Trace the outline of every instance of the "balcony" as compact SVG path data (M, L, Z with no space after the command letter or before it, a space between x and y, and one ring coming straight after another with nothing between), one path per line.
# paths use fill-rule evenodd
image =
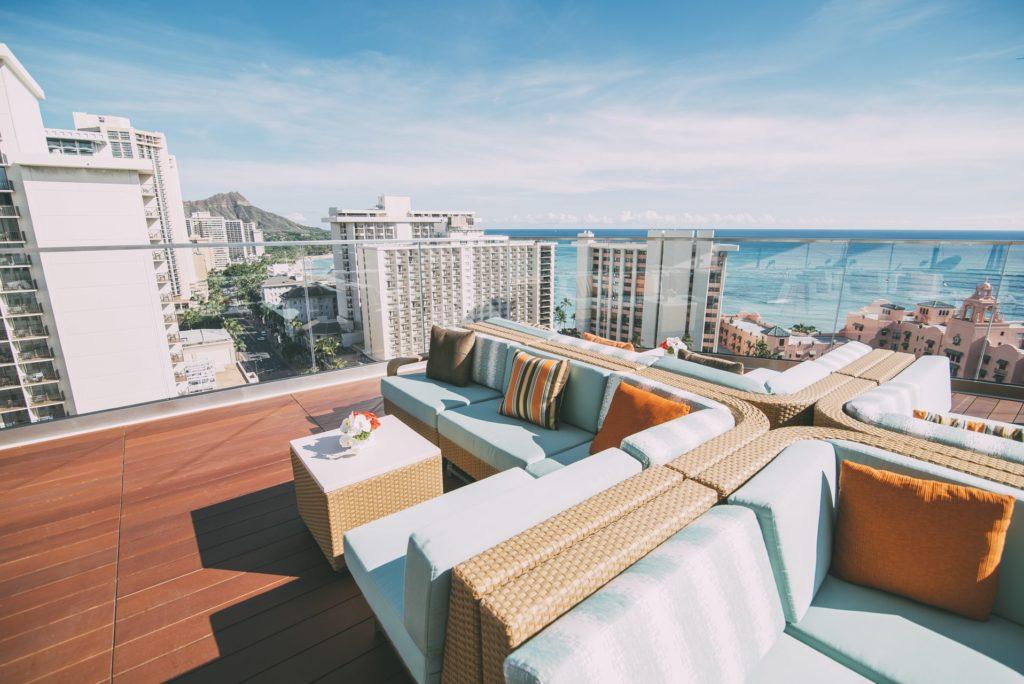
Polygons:
M0 193L12 193L14 190L14 185L12 181L8 180L0 180Z
M5 243L21 243L25 242L25 236L21 231L10 229L2 229L0 232L0 244Z
M18 316L42 315L43 309L41 305L37 303L34 304L11 304L6 307L7 315L11 317Z
M0 218L20 218L20 213L18 207L10 205L0 205Z
M47 326L31 326L29 327L13 328L10 333L12 338L18 340L24 340L36 338L43 338L47 337L49 332Z
M21 279L17 280L12 279L8 280L0 280L0 291L5 292L29 292L37 290L36 280L32 279Z

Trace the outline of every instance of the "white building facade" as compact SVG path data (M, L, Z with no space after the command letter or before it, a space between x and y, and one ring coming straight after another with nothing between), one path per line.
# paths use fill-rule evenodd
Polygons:
M0 425L6 427L177 396L187 390L174 303L178 296L166 250L79 251L0 255L0 320ZM110 141L103 132L44 129L39 104L45 94L5 45L0 46L0 246L17 248L122 245L152 246L154 183L159 172L153 159L145 155L115 156Z
M198 211L185 218L189 239L200 245L204 243L249 243L262 242L264 238L262 230L257 227L255 222L249 222L217 216L205 211ZM265 248L261 245L248 244L228 247L198 247L206 262L209 270L222 269L231 263L243 263L257 260L265 254Z
M690 337L693 349L713 351L718 335L721 299L728 252L738 249L736 245L717 244L712 241L713 230L651 230L646 240L618 241L596 239L592 232L586 231L578 235L576 325L579 330L615 340L653 347L668 337Z

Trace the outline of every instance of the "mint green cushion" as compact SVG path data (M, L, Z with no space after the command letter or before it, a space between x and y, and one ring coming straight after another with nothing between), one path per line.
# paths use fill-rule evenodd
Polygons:
M1024 626L1024 491L944 467L928 463L915 458L903 456L874 447L844 440L832 440L838 459L846 459L876 468L884 469L910 476L964 485L1016 497L1016 502L1007 535L999 571L999 585L992 613Z
M1024 674L1024 627L993 615L987 622L975 621L880 591L850 584L830 575L826 578L808 611L798 623L787 626L787 632L874 681L897 682L1020 682Z
M461 511L459 515L419 526L409 538L406 564L404 598L405 614L404 623L413 640L426 654L428 661L442 658L450 594L451 570L457 565L529 528L639 472L640 468L634 459L617 449L609 449L542 478L534 479L524 473L529 482L524 486L497 493L489 499Z
M553 331L515 322L499 317L495 317L484 320L487 323L527 334L536 336L542 339L550 339L559 334Z
M783 633L784 620L757 522L749 510L733 506L716 506L685 527L508 655L503 669L507 684L538 684L542 682L743 682Z
M651 366L677 374L701 380L743 391L759 394L769 394L763 383L751 378L738 374L679 359L671 356L663 356Z
M591 442L589 441L569 449L550 456L540 461L532 463L526 468L527 472L535 477L539 477L584 459L590 456L590 452Z
M414 677L421 682L441 672L441 659L437 658L428 663L421 649L413 642L404 625L404 583L408 540L413 531L428 521L447 519L505 492L511 491L532 481L523 470L515 469L498 474L353 529L344 535L344 556L346 565L385 632Z
M859 674L784 632L746 680L748 684L791 684L795 682L816 682L865 683L869 681Z
M558 430L548 430L537 425L500 414L499 408L503 399L495 399L442 413L438 418L438 431L442 435L499 471L527 465L584 443L589 443L594 437L593 433L578 428L566 422L562 422Z
M422 422L436 429L438 414L450 409L462 407L501 396L499 392L488 387L474 383L461 387L427 378L425 372L407 375L388 376L381 379L381 393L383 397Z
M559 412L560 427L568 424L593 433L597 433L603 398L607 383L612 371L600 368L570 359L570 372L561 400ZM515 347L508 350L503 388L507 389L511 375L513 360L516 351L522 351L537 357L562 360L560 356L525 347Z
M728 497L728 503L748 507L755 512L762 531L787 621L796 622L803 616L827 573L831 561L834 508L837 474L835 451L832 444L824 441L804 440L795 443L785 449L770 463L749 481Z

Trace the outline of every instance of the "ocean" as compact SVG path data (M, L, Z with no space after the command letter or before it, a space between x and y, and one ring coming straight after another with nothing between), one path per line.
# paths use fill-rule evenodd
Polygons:
M1004 320L1024 321L1024 231L869 231L716 229L716 241L739 246L728 257L721 311L727 313L756 312L767 322L787 327L802 322L825 332L842 329L847 314L880 298L911 309L917 303L937 299L958 306L981 282L988 281L996 292ZM487 233L522 238L542 238L556 242L555 302L576 297L576 229L546 229L489 229ZM614 239L634 239L646 236L646 230L630 229L595 230L599 237ZM332 267L331 256L307 258L307 270L316 275L326 275ZM1014 245L992 244L997 241L1018 241Z

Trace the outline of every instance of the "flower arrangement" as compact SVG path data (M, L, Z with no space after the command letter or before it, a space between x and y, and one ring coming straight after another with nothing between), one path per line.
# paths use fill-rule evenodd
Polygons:
M687 345L678 337L670 337L661 343L660 347L666 351L670 351L673 356L678 356L679 352L687 349Z
M360 443L364 443L372 436L372 432L380 427L380 421L374 413L369 411L353 411L342 422L340 428L342 445L348 447L357 447Z

